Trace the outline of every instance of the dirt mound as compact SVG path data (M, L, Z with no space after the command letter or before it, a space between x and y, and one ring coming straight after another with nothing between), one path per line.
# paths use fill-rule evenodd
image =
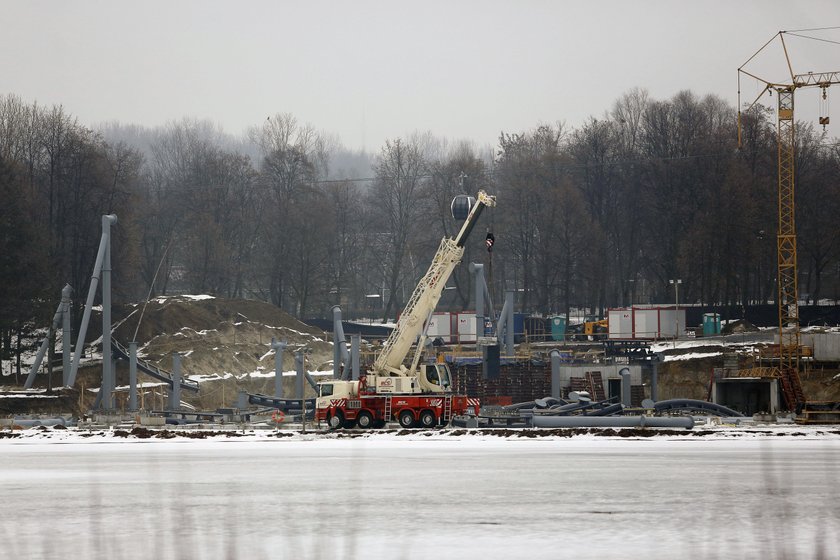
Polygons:
M754 325L745 319L733 321L725 325L722 330L722 334L730 334L752 332L757 332L760 330Z
M156 298L144 304L114 306L113 311L114 339L125 346L136 337L141 359L164 370L172 371L174 351L181 353L182 375L201 378L201 389L198 396L184 391L181 398L203 410L234 404L237 391L273 393L275 354L271 347L271 339L275 338L288 344L283 356L283 371L295 371L294 353L303 348L306 352L306 370L311 371L331 370L333 350L326 333L299 321L282 310L268 303L250 300L217 298L206 296L176 296ZM117 385L127 384L128 364L117 362ZM285 393L290 396L294 389L294 379L288 376L284 380ZM155 382L150 377L140 374L140 382ZM96 318L91 321L91 327L102 323Z
M252 300L230 299L201 296L159 297L146 303L120 307L113 310L114 324L118 326L113 335L122 341L132 341L139 320L140 325L136 338L141 344L163 334L174 334L186 328L196 331L224 330L235 325L254 324L318 336L323 336L323 332L301 322L282 310L268 303Z

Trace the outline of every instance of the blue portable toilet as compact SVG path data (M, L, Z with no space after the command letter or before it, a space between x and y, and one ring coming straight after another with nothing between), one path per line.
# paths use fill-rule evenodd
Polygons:
M705 313L703 316L703 336L710 336L721 334L721 326L720 315L716 313Z

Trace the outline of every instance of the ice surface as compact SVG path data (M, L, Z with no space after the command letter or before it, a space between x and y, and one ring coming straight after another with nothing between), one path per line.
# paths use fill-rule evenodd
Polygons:
M366 559L623 558L840 558L835 539L839 531L840 436L789 428L784 432L769 430L733 437L719 431L702 438L689 435L633 439L586 436L538 439L424 432L405 437L385 433L355 440L311 435L273 438L266 434L235 438L124 441L106 432L84 441L78 432L58 431L22 440L0 440L0 487L8 520L0 546L3 558L75 558L362 558Z

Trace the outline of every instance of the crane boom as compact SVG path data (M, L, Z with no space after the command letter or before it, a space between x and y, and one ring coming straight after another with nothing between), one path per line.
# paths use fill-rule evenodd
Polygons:
M413 343L422 332L429 316L437 306L446 283L463 256L465 243L485 207L493 207L496 203L495 196L487 195L483 190L478 192L477 200L455 238L443 238L428 270L416 287L398 321L396 326L384 344L381 352L375 361L372 370L377 375L394 375L405 376L412 375L411 370L402 365Z

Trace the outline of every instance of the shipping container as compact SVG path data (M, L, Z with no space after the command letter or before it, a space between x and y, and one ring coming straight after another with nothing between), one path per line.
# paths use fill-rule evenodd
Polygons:
M474 312L470 313L457 313L457 343L474 343L476 340L476 316Z
M608 310L608 338L615 340L653 340L663 338L673 338L679 333L679 337L684 336L686 322L684 308L677 309L673 306L645 307L634 306L627 308L617 308Z
M433 340L437 338L442 339L447 344L453 343L452 332L452 314L449 312L437 312L432 314L427 330L428 337Z

